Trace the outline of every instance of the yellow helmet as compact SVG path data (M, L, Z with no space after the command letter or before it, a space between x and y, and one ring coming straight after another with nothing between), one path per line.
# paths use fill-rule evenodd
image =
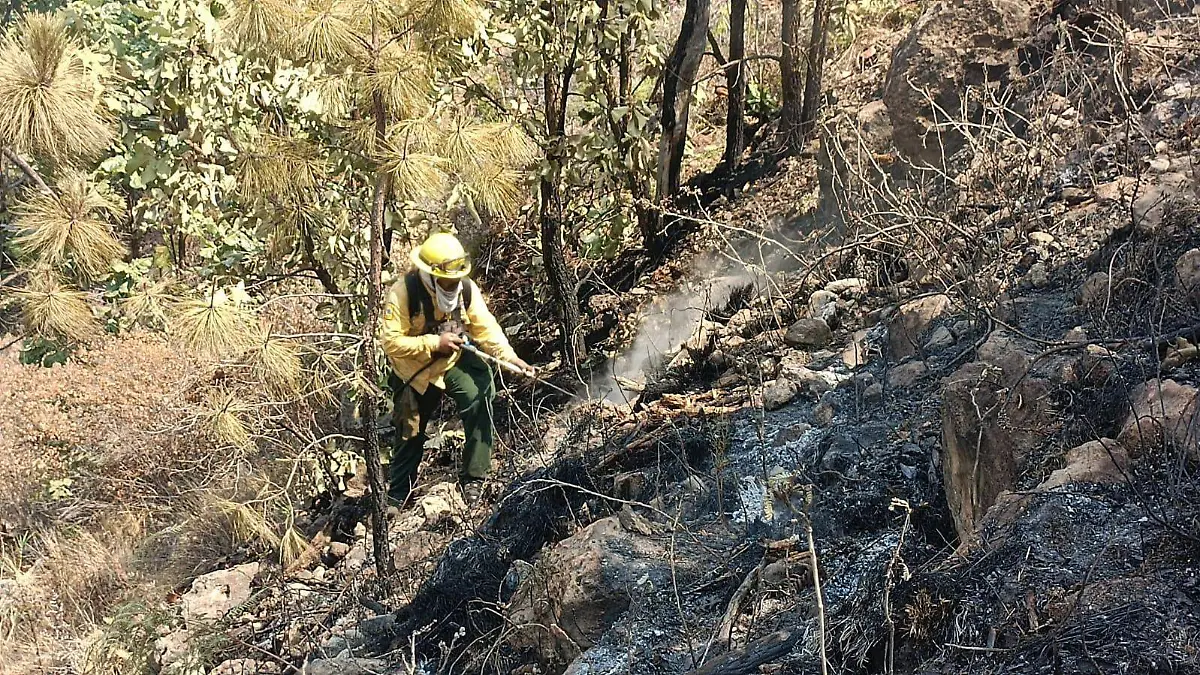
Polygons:
M463 246L454 235L443 232L437 232L430 235L420 247L413 249L411 256L413 265L435 277L449 279L462 279L471 272L471 263Z

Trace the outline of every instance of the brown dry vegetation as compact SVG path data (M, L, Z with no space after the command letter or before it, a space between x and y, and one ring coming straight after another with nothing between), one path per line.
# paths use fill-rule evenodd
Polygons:
M102 338L74 355L66 365L47 368L20 364L17 344L0 353L0 483L7 488L0 495L0 648L5 654L0 672L100 672L115 663L129 668L131 656L98 659L95 646L126 603L157 604L173 587L242 546L274 548L282 539L291 493L284 478L274 483L278 459L286 459L284 471L307 466L305 453L292 450L258 453L253 441L270 422L297 411L269 403L272 393L288 393L310 374L300 368L299 347L287 340L254 346L239 358L218 365L192 357L162 335L138 331L119 338ZM279 329L300 332L314 328L302 303L284 301L261 313ZM211 401L223 397L238 401L224 410L211 410ZM244 443L231 443L226 430L232 424L246 437ZM316 417L306 411L295 429L309 430ZM281 362L287 367L271 371L269 366Z

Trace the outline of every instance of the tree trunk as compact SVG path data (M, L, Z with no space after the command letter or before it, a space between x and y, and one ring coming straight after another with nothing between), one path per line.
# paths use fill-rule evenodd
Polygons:
M729 53L726 73L728 94L727 100L726 141L724 155L725 164L730 171L737 167L744 149L744 116L746 87L744 59L745 55L745 24L746 0L730 0L730 24Z
M801 135L801 142L809 137L814 129L820 105L821 88L830 13L830 0L814 0L812 28L808 45L804 95L800 119Z
M687 0L679 36L668 60L663 75L663 96L660 115L661 129L658 158L657 197L664 203L676 196L680 188L683 156L685 150L689 111L693 87L706 42L710 15L710 0ZM659 250L661 241L647 242L647 248L653 251Z
M785 152L796 152L802 145L802 117L803 93L798 58L800 53L798 41L799 37L799 23L798 0L782 0L781 57L780 63L782 108L780 126L783 148Z
M374 196L370 217L370 255L366 309L360 349L360 359L367 385L360 393L360 415L362 428L364 456L367 464L368 480L371 488L372 538L377 574L381 582L388 584L394 572L394 563L388 543L388 522L386 510L387 487L382 469L378 433L378 403L376 389L379 378L376 343L380 310L384 223L387 194L390 190L390 176L380 170L375 179ZM386 132L386 115L380 93L373 94L373 110L377 138L383 139Z
M565 98L575 66L573 54L558 81L556 73L548 72L543 75L544 99L548 144L547 157L553 169L549 175L543 175L539 183L539 218L542 253L547 279L555 303L559 327L562 334L561 346L564 363L579 376L578 366L585 353L581 328L581 312L574 275L566 260L562 231L561 204L557 181L557 175L562 162L561 152L565 135Z

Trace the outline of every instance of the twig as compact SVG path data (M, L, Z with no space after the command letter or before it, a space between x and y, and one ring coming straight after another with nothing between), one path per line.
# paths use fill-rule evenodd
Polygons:
M732 626L740 609L741 604L753 586L758 585L766 560L766 556L746 575L727 604L727 609L710 638L701 657L701 664L705 661L712 646L715 642L719 641L728 643L731 637Z
M1012 649L1008 648L984 647L980 647L950 643L944 643L944 647L952 648L967 651L972 651L994 653L1000 653L1012 651Z
M818 612L819 645L820 651L820 675L828 675L828 665L826 635L826 615L822 589L819 572L819 560L815 545L812 523L807 511L811 508L812 498L812 487L810 486L806 489L805 502L805 510L802 516L811 558L811 572L813 581Z
M890 675L894 674L895 632L895 624L891 612L891 593L895 568L898 563L903 565L901 554L911 519L911 507L907 501L900 499L894 499L888 509L902 508L905 512L905 518L896 547L886 569L883 602L883 606L888 632L888 641L886 657L886 672Z
M37 185L38 189L47 194L53 195L53 191L32 166L8 147L4 147L0 152L17 166Z

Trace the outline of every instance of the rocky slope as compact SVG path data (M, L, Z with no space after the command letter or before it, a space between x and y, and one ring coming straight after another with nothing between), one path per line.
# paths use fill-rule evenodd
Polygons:
M402 584L385 593L372 577L363 527L347 516L285 580L263 571L250 587L202 576L180 600L185 608L217 598L203 613L246 652L213 672L333 672L672 673L824 672L1195 672L1200 666L1198 425L1200 306L1200 15L1182 4L1122 3L1124 20L1099 4L974 0L933 4L908 32L880 37L836 69L838 110L823 128L819 158L789 171L824 167L820 208L802 218L775 218L770 240L796 242L762 259L759 272L708 271L692 282L727 289L705 306L644 387L628 387L629 403L588 401L513 426L545 432L518 436L506 483L490 504L468 507L450 483L431 484L392 528ZM788 199L788 181L774 178L724 208L731 218L766 199ZM169 667L170 640L164 637L159 663Z

